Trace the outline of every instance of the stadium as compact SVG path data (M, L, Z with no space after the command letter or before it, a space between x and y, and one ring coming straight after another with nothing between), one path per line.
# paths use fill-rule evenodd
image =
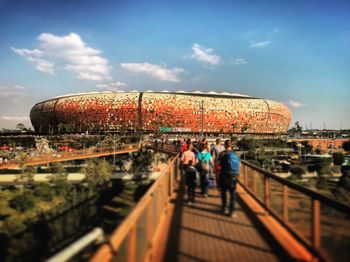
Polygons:
M134 131L155 132L159 131L169 133L197 133L201 132L208 133L286 133L291 120L291 113L287 106L275 101L238 94L209 92L203 93L199 91L191 92L179 91L175 92L165 91L155 92L150 90L143 92L135 91L125 92L121 91L115 92L96 92L77 94L73 94L57 97L35 104L30 113L30 119L35 130L41 132L72 131L84 132L89 131Z

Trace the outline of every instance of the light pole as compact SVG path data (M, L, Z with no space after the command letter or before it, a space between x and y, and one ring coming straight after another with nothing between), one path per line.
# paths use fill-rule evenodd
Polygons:
M203 138L204 134L204 102L202 99L200 102L201 118L201 135Z

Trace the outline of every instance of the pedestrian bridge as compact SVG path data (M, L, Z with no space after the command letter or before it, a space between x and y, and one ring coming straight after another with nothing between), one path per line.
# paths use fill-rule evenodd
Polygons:
M128 153L135 152L139 150L140 144L126 144L128 145L113 146L109 147L97 148L89 148L81 150L77 150L70 152L65 152L65 151L53 154L54 153L50 153L43 155L32 157L28 157L22 165L19 161L15 159L9 161L9 163L4 164L0 165L0 169L11 169L20 168L20 166L27 166L46 165L50 163L57 162L62 162L78 160L84 159L101 157L105 156L123 154Z
M349 221L350 211L349 207L313 191L300 186L261 169L245 161L242 161L237 192L238 199L236 217L232 218L219 213L221 201L218 191L214 188L210 189L208 198L197 196L195 206L188 206L184 186L180 181L179 161L172 145L158 145L157 150L172 154L168 167L162 171L160 176L136 206L130 214L93 256L92 261L232 261L350 261L350 225Z

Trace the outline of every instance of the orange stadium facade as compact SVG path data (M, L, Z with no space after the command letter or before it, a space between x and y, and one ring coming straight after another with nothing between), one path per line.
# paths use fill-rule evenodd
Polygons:
M266 99L256 98L238 94L209 92L203 93L198 91L190 93L185 91L171 92L166 91L156 92L151 91L141 92L136 91L126 92L120 91L118 92L98 92L68 95L54 98L35 104L30 113L31 122L36 131L100 131L104 130L123 131L139 131L152 132L159 131L171 133L179 133L184 132L197 133L202 131L208 133L286 133L291 120L291 113L287 106L281 103Z

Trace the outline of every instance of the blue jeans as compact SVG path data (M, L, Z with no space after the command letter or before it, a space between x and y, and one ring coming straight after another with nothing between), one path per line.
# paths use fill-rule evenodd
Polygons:
M236 178L233 178L228 181L222 180L221 181L220 186L221 190L222 206L223 210L224 209L226 208L227 200L227 191L229 194L229 198L230 196L229 203L229 207L230 213L234 212L235 204L235 195L237 180Z

